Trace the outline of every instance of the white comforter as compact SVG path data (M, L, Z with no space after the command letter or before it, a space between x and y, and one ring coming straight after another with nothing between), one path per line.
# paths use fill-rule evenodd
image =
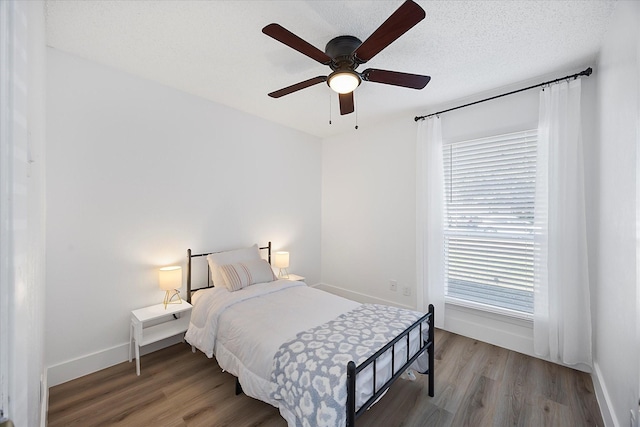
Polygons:
M190 326L185 337L186 341L203 352L209 357L215 355L220 367L238 377L246 394L276 406L278 405L269 396L271 389L270 377L273 358L280 345L293 337L299 332L329 321L342 314L359 306L359 303L306 286L304 283L285 280L279 280L272 282L253 285L236 292L230 292L221 287L199 291L194 294Z
M186 341L211 357L215 356L220 367L238 377L245 394L277 407L289 425L295 425L294 416L270 396L273 386L270 380L274 356L280 346L301 332L330 321L342 314L359 307L359 303L309 287L303 283L283 280L268 283L256 284L235 292L229 292L225 288L219 287L198 291L194 295L190 325L185 337ZM366 369L357 377L358 405L371 395L371 387L361 375L372 376ZM418 333L411 336L412 353L419 347ZM396 351L397 356L406 349L399 347ZM364 387L360 386L361 382L366 383Z

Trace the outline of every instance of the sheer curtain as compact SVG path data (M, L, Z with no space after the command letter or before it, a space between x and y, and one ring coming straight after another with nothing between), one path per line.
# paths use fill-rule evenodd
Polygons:
M0 266L0 404L5 416L10 417L17 426L40 426L46 416L47 387L44 367L45 257L45 175L44 171L46 53L45 20L45 6L43 1L0 0Z
M535 214L534 303L534 350L536 354L564 364L592 366L590 295L588 274L581 124L581 80L577 79L570 82L563 82L541 90L538 136Z
M433 116L418 122L416 153L417 162L416 167L417 180L416 185L416 257L418 310L426 311L429 304L433 304L436 312L435 325L440 328L444 326L444 239L443 235L444 215L444 181L441 124L440 117Z

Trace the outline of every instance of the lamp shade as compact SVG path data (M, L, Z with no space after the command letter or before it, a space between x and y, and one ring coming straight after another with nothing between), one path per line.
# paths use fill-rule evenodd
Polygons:
M166 291L180 288L182 285L182 272L180 266L167 266L159 269L159 285L161 289Z
M279 268L288 268L289 264L289 252L283 251L276 251L274 257L274 264L273 262L274 267Z

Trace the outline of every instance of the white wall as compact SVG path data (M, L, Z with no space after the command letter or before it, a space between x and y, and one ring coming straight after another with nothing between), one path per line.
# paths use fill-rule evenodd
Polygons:
M89 61L50 48L48 52L47 153L47 232L46 359L50 386L127 359L130 310L161 302L163 295L157 284L157 270L161 265L185 264L187 248L197 251L219 250L272 241L275 248L291 251L291 272L306 276L310 285L320 280L321 143L320 139Z
M416 269L415 254L416 216L415 153L417 126L412 117L407 117L403 120L382 124L375 128L364 128L323 140L322 188L322 288L362 301L384 301L403 306L416 307ZM442 115L443 140L457 141L536 128L538 121L538 90L531 90L517 94L447 113ZM445 319L445 329L524 353L533 355L532 330L531 322L511 318L447 304ZM596 81L588 78L583 80L583 109L587 117L594 117ZM531 81L477 96L473 100L505 92L580 71L564 69L549 76L537 77ZM585 146L592 147L595 139L595 124L593 120L583 122ZM389 280L397 280L399 289L396 293L389 290ZM401 291L402 286L410 286L411 296L406 298ZM462 100L450 106L464 104L467 100Z
M617 6L598 61L598 119L600 124L597 169L599 178L596 211L598 217L596 235L597 257L595 267L596 286L595 301L598 322L594 330L596 372L607 407L611 409L610 423L617 426L629 426L629 411L637 406L640 390L638 390L640 354L636 340L638 332L636 328L637 297L636 210L638 164L636 160L640 123L639 93L640 72L638 50L640 46L640 33L637 26L640 21L640 2L620 2Z
M415 125L408 119L373 129L362 128L348 134L324 140L322 155L322 283L338 289L331 289L339 293L341 289L407 306L415 306ZM398 281L398 291L392 293L389 289L389 280ZM411 288L411 296L403 296L402 289L405 285Z

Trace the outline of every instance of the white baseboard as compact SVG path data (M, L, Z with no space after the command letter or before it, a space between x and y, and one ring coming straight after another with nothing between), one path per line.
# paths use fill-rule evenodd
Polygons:
M530 356L539 358L534 352L532 323L525 320L455 305L447 304L445 312L444 329L451 332Z
M47 367L45 374L47 378L48 387L52 387L66 382L98 371L129 360L129 344L126 343L80 357L55 365ZM140 348L140 354L142 355L182 342L182 337L178 335ZM135 360L131 362L132 370L135 370Z
M413 307L393 301L371 296L358 292L335 286L322 283L319 283L311 286L342 297L361 303L382 304L408 309L415 310L415 307Z
M604 423L606 427L622 427L617 418L614 411L612 410L613 406L601 371L598 363L594 360L594 368L591 376L598 403L600 408Z

